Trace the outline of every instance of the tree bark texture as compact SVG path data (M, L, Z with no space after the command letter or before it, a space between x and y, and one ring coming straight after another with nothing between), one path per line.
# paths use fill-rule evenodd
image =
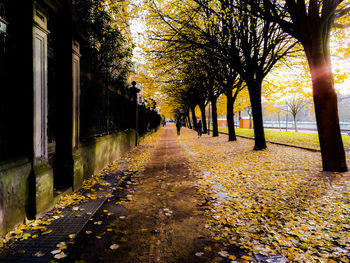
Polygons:
M346 157L342 140L338 114L337 96L334 85L328 46L320 40L319 43L310 46L304 45L304 47L308 61L312 78L313 88L313 95L315 110L320 146L321 150L323 170L326 171L340 172L347 171Z
M188 127L188 128L192 129L191 120L190 119L189 112L187 112L186 117L187 117Z
M191 108L192 117L193 125L193 129L196 129L197 123L197 119L195 113L195 108Z
M298 132L296 118L296 117L293 113L294 124L295 132Z
M212 114L213 131L213 137L216 137L220 134L218 134L218 129L217 112L217 98L213 98L212 100L211 98Z
M235 132L234 121L234 110L233 112L234 100L232 94L232 90L228 91L230 92L225 93L225 94L227 98L227 121L229 137L228 141L235 141L237 140Z
M201 112L202 119L203 133L207 133L207 127L206 118L205 105L204 103L199 105Z
M254 128L254 133L255 143L254 150L262 150L266 148L266 142L264 133L263 120L262 112L261 97L261 82L250 82L252 83L247 83L250 99L252 111Z

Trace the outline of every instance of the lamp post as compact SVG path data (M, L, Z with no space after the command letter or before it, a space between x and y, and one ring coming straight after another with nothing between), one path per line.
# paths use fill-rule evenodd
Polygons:
M140 91L141 90L136 87L136 82L134 81L133 80L131 89L133 97L133 100L135 104L135 129L136 133L135 140L135 146L139 145L138 144L138 104L137 95Z

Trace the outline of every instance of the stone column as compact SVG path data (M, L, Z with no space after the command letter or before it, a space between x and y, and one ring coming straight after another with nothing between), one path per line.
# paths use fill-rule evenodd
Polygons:
M72 133L72 147L74 148L78 148L79 146L79 138L80 116L80 56L81 58L80 50L80 46L78 42L77 41L73 41L72 46L73 53L72 54L72 81L73 99L72 103L73 107L72 108L73 119L72 128L73 126Z
M34 119L34 155L35 163L40 163L47 160L48 156L47 146L48 142L47 133L47 36L49 32L47 30L47 18L44 12L35 7L34 12L33 39L33 77L34 99L34 113L33 111Z

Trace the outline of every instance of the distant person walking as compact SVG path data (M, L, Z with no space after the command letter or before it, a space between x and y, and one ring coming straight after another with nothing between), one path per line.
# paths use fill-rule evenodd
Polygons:
M176 124L177 132L178 137L180 135L180 131L182 124L180 120L177 120Z
M200 119L199 122L198 122L196 127L198 135L198 138L200 138L203 132L202 127L202 123Z

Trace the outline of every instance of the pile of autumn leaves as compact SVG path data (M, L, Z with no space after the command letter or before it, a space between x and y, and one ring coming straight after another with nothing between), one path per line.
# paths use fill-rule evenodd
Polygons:
M209 223L213 228L219 228L219 236L215 238L255 253L266 255L283 254L291 262L350 262L348 256L350 252L350 173L341 174L321 173L321 162L319 153L314 153L303 150L270 145L268 150L257 152L252 151L253 141L241 139L236 142L227 143L227 137L215 138L204 137L198 140L191 131L184 131L179 140L184 147L187 156L191 164L192 172L199 178L198 185L201 192L206 196L210 195L213 201L209 209L206 213L210 219Z

